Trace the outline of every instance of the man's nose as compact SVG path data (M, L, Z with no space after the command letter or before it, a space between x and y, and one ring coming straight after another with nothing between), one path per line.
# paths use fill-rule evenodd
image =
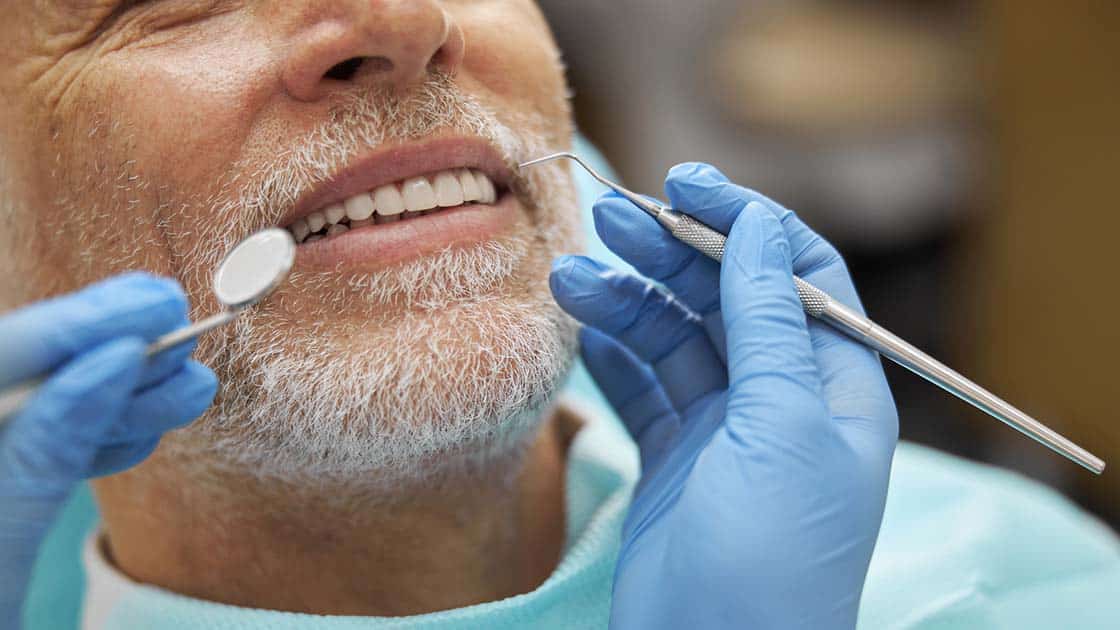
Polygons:
M385 85L400 89L423 79L433 66L453 75L462 63L465 46L463 32L451 16L435 0L339 0L328 2L311 0L301 3L284 62L282 80L288 93L301 101L314 101L350 82Z

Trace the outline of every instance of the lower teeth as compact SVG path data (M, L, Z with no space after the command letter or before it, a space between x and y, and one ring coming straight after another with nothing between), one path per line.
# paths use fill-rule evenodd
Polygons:
M348 218L344 217L340 222L326 226L304 238L300 243L309 243L318 241L325 238L342 234L350 230L377 224L377 225L426 216L449 208L434 208L429 210L419 211L407 211L394 215L375 215L378 220L373 217L358 221L352 221ZM462 205L474 205L473 201Z

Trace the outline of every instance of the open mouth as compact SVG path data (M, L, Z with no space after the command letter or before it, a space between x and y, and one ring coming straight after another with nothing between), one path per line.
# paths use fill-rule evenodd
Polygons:
M504 193L489 176L478 170L466 168L456 168L408 178L360 193L299 218L287 226L298 244L307 244L343 235L350 231L370 226L400 222L468 206L494 204Z

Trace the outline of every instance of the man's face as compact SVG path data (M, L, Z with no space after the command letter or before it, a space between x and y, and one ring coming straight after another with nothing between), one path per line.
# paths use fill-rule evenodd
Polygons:
M217 310L209 285L213 267L229 247L258 228L286 225L302 240L292 277L271 299L227 330L201 340L198 356L216 370L223 384L219 400L203 420L165 442L165 454L191 451L190 459L252 467L267 473L347 476L373 470L410 476L452 453L504 452L523 439L558 384L571 353L572 328L547 296L546 277L551 257L574 247L578 230L571 181L556 165L519 176L511 166L542 151L566 146L572 133L561 64L546 25L531 0L45 0L4 3L0 146L0 299L13 305L76 287L129 268L176 276L185 286L196 317Z

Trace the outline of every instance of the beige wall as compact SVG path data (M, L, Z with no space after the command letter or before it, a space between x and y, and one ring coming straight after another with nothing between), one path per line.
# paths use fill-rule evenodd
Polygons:
M963 281L982 275L972 312L964 313L976 326L975 335L962 340L961 355L968 357L982 382L1106 459L1114 468L1099 479L1072 469L1057 468L1076 495L1116 523L1120 521L1120 250L1120 3L1109 0L1068 2L1041 0L990 0L989 17L992 83L989 90L993 131L989 215L971 239L971 255L960 264ZM1001 441L1020 438L994 427L988 436Z

